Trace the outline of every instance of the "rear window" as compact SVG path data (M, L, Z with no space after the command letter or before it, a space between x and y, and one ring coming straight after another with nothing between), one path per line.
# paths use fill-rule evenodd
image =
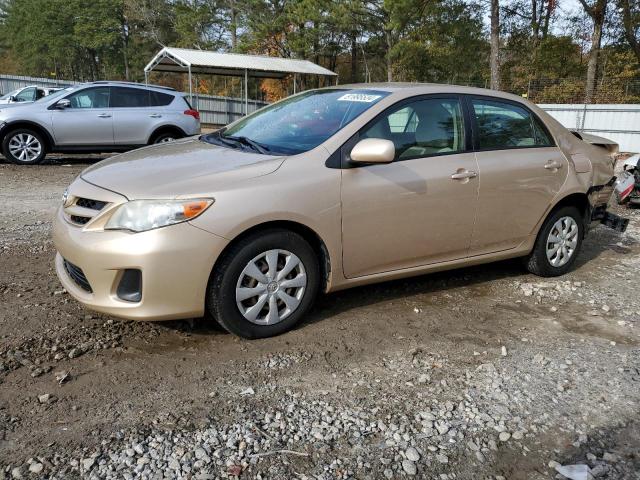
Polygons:
M151 91L149 99L150 103L150 106L164 106L169 105L173 101L174 97L173 95L163 93L154 91Z

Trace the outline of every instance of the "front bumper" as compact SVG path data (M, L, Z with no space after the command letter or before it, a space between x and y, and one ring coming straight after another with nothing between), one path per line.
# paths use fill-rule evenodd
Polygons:
M58 277L69 294L93 310L119 317L138 320L160 320L197 317L204 314L207 283L214 263L228 242L223 238L202 230L188 223L183 223L139 233L118 231L87 230L67 222L61 207L57 212L53 227L53 239L57 252L55 262ZM126 301L118 297L117 290L127 269L140 270L142 278L142 294L139 302ZM88 289L70 275L69 264L80 269L89 285Z

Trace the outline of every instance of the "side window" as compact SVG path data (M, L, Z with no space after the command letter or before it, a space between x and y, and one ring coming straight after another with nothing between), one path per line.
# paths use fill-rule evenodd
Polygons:
M174 97L173 95L163 93L154 91L150 91L150 106L164 106L168 105L173 101Z
M504 102L480 99L474 99L472 102L478 127L478 138L480 150L526 147L534 147L551 146L553 143L548 133L539 120L527 108Z
M32 88L27 88L23 90L15 96L15 101L18 102L30 102L35 101L36 89L35 87L30 87Z
M360 138L381 138L393 141L396 151L396 160L402 160L463 151L465 147L463 117L461 105L458 99L435 98L418 100L397 108L392 107L389 111L378 118L376 122L360 134Z
M91 88L78 91L66 97L70 102L70 107L75 109L98 108L109 108L109 87L100 87L98 88Z
M134 88L120 87L111 87L112 94L111 103L111 107L116 108L141 108L149 106L149 97L150 92L147 90Z

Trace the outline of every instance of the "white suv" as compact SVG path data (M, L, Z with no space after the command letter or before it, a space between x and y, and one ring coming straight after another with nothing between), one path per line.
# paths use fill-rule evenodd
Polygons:
M20 108L0 108L0 136L3 154L11 162L19 164L36 164L41 162L48 152L95 152L124 151L150 144L171 141L178 138L199 134L200 130L199 113L191 107L184 95L170 88L122 82L94 82L72 86Z
M41 87L32 85L20 88L10 92L0 97L0 105L5 104L15 104L30 103L52 94L62 89L58 87Z

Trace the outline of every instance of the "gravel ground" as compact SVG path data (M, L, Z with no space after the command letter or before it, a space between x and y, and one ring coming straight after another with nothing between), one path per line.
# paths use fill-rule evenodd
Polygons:
M68 296L55 277L49 221L66 185L88 164L84 158L60 157L44 165L30 168L0 165L0 478L135 478L376 479L380 478L473 479L526 479L577 478L634 479L640 478L640 302L637 278L640 261L640 211L620 210L632 220L625 235L599 227L589 234L575 272L559 279L541 279L524 273L516 260L349 290L322 297L307 321L294 331L277 338L248 342L223 333L202 318L189 322L141 323L124 321L86 311Z

